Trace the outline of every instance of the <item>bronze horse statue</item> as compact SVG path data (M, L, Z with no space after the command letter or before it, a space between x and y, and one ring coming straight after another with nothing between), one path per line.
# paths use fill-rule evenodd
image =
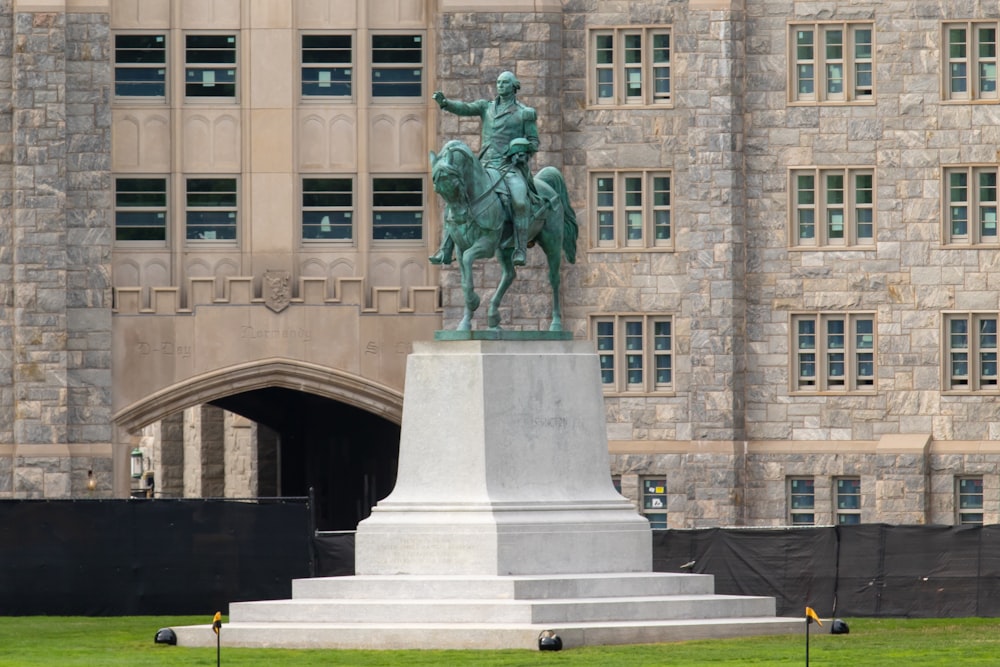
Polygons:
M438 154L430 152L434 190L445 200L444 233L451 237L456 246L465 303L463 317L456 329L460 331L470 331L472 317L481 303L472 279L472 269L474 261L495 255L502 268L501 280L490 301L488 312L488 327L499 328L500 320L499 308L503 297L516 275L513 263L513 231L503 199L507 195L502 172L482 165L470 148L458 139L446 143ZM552 290L551 331L562 331L560 296L560 270L563 253L571 264L575 262L578 231L576 216L570 204L564 180L558 169L548 166L539 171L533 180L542 203L534 209L528 235L528 245L539 245L546 255L549 281Z

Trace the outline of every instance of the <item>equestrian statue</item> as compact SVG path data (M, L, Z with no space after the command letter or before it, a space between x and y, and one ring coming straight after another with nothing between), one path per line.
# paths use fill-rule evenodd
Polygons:
M516 273L515 267L526 265L528 248L538 244L546 254L552 297L551 331L562 331L559 291L562 254L571 263L575 262L578 228L575 214L570 205L564 180L558 169L546 166L533 178L528 164L539 145L535 110L522 104L515 96L521 85L512 72L502 72L496 82L497 95L494 99L463 102L449 99L439 90L432 96L442 109L460 116L480 116L482 123L481 147L477 156L463 141L448 141L438 154L431 153L432 177L435 189L445 202L444 232L440 249L428 259L432 264L450 264L457 249L466 308L457 330L470 330L472 316L481 303L471 279L474 260L496 256L502 268L501 280L490 302L487 321L490 328L500 328L499 306Z

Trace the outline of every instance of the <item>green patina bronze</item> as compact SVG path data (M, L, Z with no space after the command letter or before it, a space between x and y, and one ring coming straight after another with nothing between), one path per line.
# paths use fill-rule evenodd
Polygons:
M479 116L482 121L481 149L476 157L465 143L455 140L447 142L438 154L431 153L432 176L435 190L445 202L444 233L440 250L428 260L435 264L450 264L457 249L466 309L457 330L470 331L472 316L481 303L472 281L472 265L475 260L495 256L501 265L502 277L488 308L488 327L498 330L500 322L499 306L516 273L515 266L525 265L527 247L539 245L546 255L552 296L552 316L550 331L562 331L559 293L562 256L574 263L578 230L575 213L570 205L564 180L558 169L547 166L532 178L528 162L539 146L535 111L515 99L521 84L511 72L502 72L497 80L497 95L494 99L463 102L448 99L439 90L432 95L442 109L461 116Z

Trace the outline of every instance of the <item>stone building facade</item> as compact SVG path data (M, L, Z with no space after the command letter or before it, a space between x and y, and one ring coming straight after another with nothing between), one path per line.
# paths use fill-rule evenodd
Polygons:
M511 68L521 82L520 99L538 110L541 147L533 166L556 165L566 179L580 225L579 259L563 276L564 323L598 350L605 385L611 472L625 493L660 526L995 522L1000 519L1000 419L996 417L1000 243L997 232L1000 120L996 73L1000 10L995 3L688 0L681 2L584 0L0 0L0 83L12 103L0 110L0 346L0 370L0 497L65 497L85 494L90 471L106 496L129 493L129 454L138 448L164 496L252 495L282 492L273 474L290 451L289 437L264 417L267 401L240 399L271 388L321 398L396 425L400 419L403 362L410 343L458 321L463 300L457 272L425 261L437 246L441 208L429 181L427 154L454 136L478 148L479 121L440 113L429 94L438 88L455 99L489 98L497 72ZM501 315L507 329L547 327L547 279L537 249L509 293ZM498 268L487 262L477 269L478 284L496 283Z

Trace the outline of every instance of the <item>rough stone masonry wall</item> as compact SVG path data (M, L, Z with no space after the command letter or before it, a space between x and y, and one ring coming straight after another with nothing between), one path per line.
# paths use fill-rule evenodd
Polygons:
M0 352L0 442L14 455L8 471L0 463L0 494L17 497L66 497L86 489L87 470L93 469L101 488L111 488L111 459L78 459L57 455L62 446L105 445L110 442L110 305L107 301L106 277L110 248L110 107L110 68L108 15L58 12L14 12L10 0L0 0L0 87L10 101L0 119L0 195L4 202L0 258L1 307Z

